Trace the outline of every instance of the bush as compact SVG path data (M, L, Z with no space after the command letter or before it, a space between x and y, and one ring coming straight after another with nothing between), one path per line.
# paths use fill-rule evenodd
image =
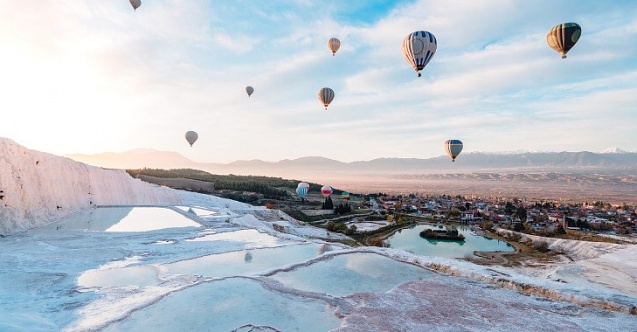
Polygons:
M525 228L523 223L514 223L513 226L513 230L519 232L524 230Z
M549 251L549 247L547 242L543 241L541 241L533 244L533 248L541 252L545 252Z
M336 224L335 222L330 220L326 224L326 228L331 231L335 231L336 229Z
M382 238L380 237L374 237L367 240L367 245L371 246L384 247L385 247L385 244Z

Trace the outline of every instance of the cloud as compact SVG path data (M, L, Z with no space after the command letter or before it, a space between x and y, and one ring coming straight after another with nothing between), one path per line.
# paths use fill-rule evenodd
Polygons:
M637 46L629 41L637 39L637 4L539 0L531 3L510 0L353 2L304 0L279 2L178 0L147 1L135 12L126 1L72 0L62 4L45 2L36 6L22 2L7 2L0 13L0 68L1 110L6 110L0 125L0 133L30 147L60 154L128 150L141 147L177 151L199 161L227 161L258 158L272 160L317 155L348 161L390 156L428 157L441 155L441 141L450 138L463 139L469 151L533 150L597 150L612 146L637 151L637 134L628 127L637 120L633 112L637 67ZM438 51L419 79L402 57L400 47L404 35L422 29L435 33L439 43ZM582 23L583 36L565 61L546 44L545 34L554 24L572 20ZM336 91L336 98L326 112L317 100L317 90L327 85ZM196 149L184 149L183 131L197 129L201 138ZM337 56L330 55L325 42L334 35L343 41ZM244 87L251 84L256 92L248 99Z

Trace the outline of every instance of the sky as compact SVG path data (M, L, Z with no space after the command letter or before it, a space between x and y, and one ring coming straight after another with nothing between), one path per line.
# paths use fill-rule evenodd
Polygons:
M637 152L637 1L478 0L416 1L269 0L265 1L144 0L135 12L127 0L0 1L0 135L32 149L57 154L120 152L141 148L178 152L196 162L226 162L257 159L273 161L311 156L321 156L347 162L387 157L426 158L442 156L444 140L461 139L467 152L552 151L601 151L614 147ZM421 29L435 34L439 47L420 78L400 54L403 37ZM582 37L564 60L546 43L546 33L556 24L575 21L582 26ZM326 111L316 96L322 87L331 87L337 96ZM341 47L334 57L325 45L331 36L341 39ZM191 129L199 133L199 140L190 148L183 135ZM255 88L250 98L244 89L249 85Z

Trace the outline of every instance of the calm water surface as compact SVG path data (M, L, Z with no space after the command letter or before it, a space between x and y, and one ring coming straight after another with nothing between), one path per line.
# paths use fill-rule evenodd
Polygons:
M450 258L461 258L468 254L472 255L474 251L498 251L513 252L514 248L506 242L487 238L480 236L472 235L469 227L465 226L458 227L459 232L464 235L465 241L432 240L420 237L419 233L427 228L434 229L441 229L434 225L417 225L410 228L400 230L386 240L392 248L405 250L419 255L445 257Z

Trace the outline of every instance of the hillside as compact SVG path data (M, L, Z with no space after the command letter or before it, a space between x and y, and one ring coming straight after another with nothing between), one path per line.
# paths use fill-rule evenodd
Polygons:
M134 179L122 170L107 170L77 162L70 159L28 149L8 139L0 137L0 234L9 234L39 226L73 213L99 205L119 205L178 204L180 200L173 190L156 186Z

